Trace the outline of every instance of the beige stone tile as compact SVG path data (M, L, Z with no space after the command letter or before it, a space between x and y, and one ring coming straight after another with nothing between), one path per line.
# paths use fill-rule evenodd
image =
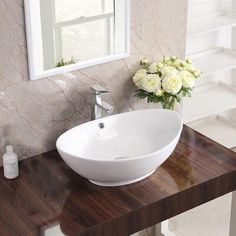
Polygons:
M27 54L25 32L23 0L0 0L0 7L0 85L0 156L3 155L5 144L13 144L21 158L30 156L50 150L55 148L55 142L58 136L66 130L90 119L89 88L91 84L98 83L108 88L111 93L104 98L115 107L115 112L122 112L134 109L140 109L149 107L144 101L137 100L133 96L135 88L130 79L137 68L140 59L146 56L157 59L164 55L172 55L183 56L185 49L187 6L187 0L131 0L131 56L125 59L73 72L35 81L28 81L28 75Z

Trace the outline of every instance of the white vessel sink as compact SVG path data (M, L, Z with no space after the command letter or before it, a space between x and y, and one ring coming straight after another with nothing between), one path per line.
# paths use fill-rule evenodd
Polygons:
M152 174L171 154L174 150L179 140L183 125L181 117L177 112L159 109L151 109L149 110L142 110L129 112L111 116L97 120L91 121L78 126L66 132L59 137L56 144L59 153L68 166L78 174L86 178L95 184L103 186L118 186L133 183L139 181Z

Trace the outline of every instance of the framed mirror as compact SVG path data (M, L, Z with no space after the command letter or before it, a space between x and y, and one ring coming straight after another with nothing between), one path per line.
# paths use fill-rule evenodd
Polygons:
M129 0L24 0L25 6L26 29L29 64L30 79L33 80L71 71L119 59L129 56L130 12L130 4Z

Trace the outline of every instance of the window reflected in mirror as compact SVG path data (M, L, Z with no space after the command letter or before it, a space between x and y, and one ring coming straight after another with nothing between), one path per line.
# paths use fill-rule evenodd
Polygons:
M25 0L28 49L30 70L32 79L58 73L97 64L115 59L119 59L128 55L129 39L129 5L127 0L35 0Z

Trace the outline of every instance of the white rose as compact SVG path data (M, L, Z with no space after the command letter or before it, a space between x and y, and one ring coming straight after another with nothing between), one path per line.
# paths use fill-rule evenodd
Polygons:
M143 58L141 61L141 65L146 65L150 63L148 62L150 62L148 58Z
M185 62L186 60L186 63L191 64L193 64L192 60L190 58L186 58Z
M164 89L163 91L160 87L156 92L155 90L155 95L158 96L162 96L164 92Z
M195 77L192 75L193 74L187 71L181 71L183 72L179 72L181 73L179 74L181 78L183 87L188 88L193 88L195 84Z
M164 65L162 61L157 64L158 69L160 69L164 67Z
M171 74L167 76L163 79L162 83L163 89L167 92L172 94L176 94L181 90L182 86L182 82L181 77L177 74Z
M135 74L133 78L133 80L135 84L137 87L141 87L142 83L142 80L146 77L147 73L146 69L139 69Z
M173 63L172 65L175 67L177 67L177 68L181 66L182 62L180 59L176 59Z
M157 63L153 63L149 66L148 70L149 72L155 74L153 73L157 73Z
M142 87L145 91L150 92L154 92L158 91L161 87L161 77L160 79L159 75L155 74L148 74L142 81Z
M193 71L195 78L196 76L196 78L201 76L202 72L198 69L196 69Z
M191 64L186 64L184 67L184 69L190 72L192 72L196 70L196 68Z
M172 60L176 60L178 58L175 56L171 56L170 59Z
M165 66L161 69L161 73L163 78L170 75L175 74L179 73L178 72L178 70L176 70L176 68L172 66Z
M174 63L170 60L169 60L164 63L168 66L172 66L172 63Z

